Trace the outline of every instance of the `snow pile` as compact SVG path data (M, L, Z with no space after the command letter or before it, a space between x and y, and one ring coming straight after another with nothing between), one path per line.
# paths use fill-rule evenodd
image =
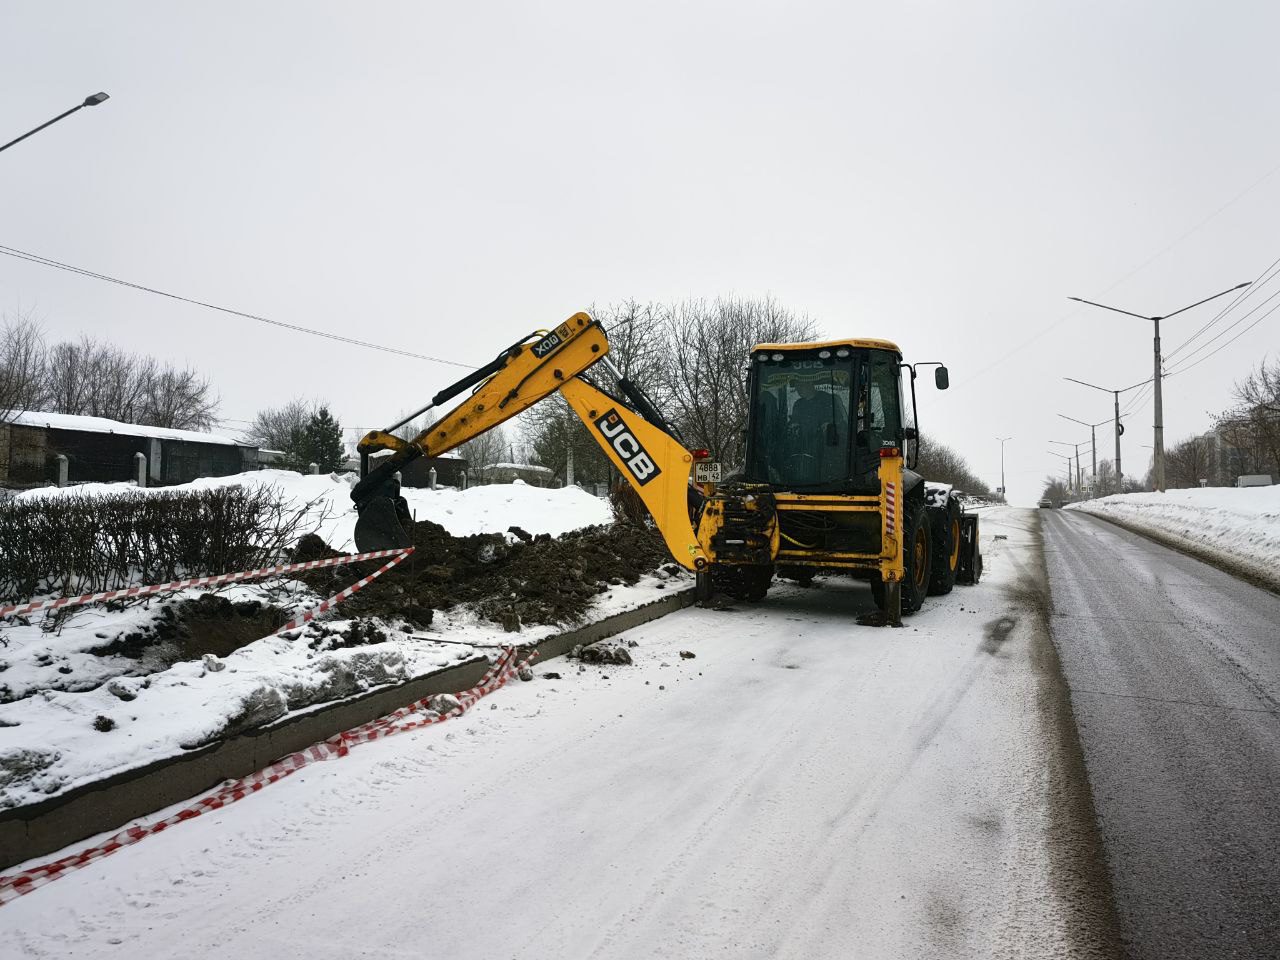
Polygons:
M1067 507L1100 516L1204 559L1280 589L1280 485L1266 487L1244 488L1207 488L1172 490L1166 492L1117 495L1071 505Z
M557 489L534 487L519 483L479 486L463 491L451 488L433 490L406 487L401 490L417 520L436 521L454 536L506 532L513 524L531 533L558 536L571 530L610 522L612 518L608 503L575 486ZM198 490L231 485L275 487L295 508L314 503L315 516L324 516L316 532L337 551L353 551L356 514L349 492L356 479L354 474L304 475L285 470L261 470L223 477L198 479L192 483L155 489L170 491ZM82 495L136 491L140 496L153 492L126 483L94 483L61 488L40 488L23 492L19 497L40 497Z

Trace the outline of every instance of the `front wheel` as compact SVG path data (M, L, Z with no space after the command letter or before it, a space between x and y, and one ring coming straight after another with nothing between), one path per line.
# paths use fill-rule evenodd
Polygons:
M907 510L904 544L904 572L901 603L903 615L915 612L922 606L931 581L932 543L928 514L922 505Z

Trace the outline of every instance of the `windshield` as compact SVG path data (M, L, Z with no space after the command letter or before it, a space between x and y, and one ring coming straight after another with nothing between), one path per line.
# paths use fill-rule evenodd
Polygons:
M818 487L844 482L850 478L850 392L855 379L855 358L850 350L841 358L834 349L784 354L759 352L753 357L751 432L746 473L749 480L788 487Z

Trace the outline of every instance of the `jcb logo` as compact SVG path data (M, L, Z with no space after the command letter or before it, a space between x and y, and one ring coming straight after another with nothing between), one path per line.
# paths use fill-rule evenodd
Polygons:
M569 328L567 324L562 324L559 328L547 334L533 345L531 349L535 356L541 359L549 355L562 344L569 337Z
M614 408L596 419L594 424L627 467L638 485L643 486L660 474L660 469L632 433Z

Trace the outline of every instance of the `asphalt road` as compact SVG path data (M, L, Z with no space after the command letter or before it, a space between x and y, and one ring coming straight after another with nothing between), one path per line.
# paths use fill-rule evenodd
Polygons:
M1124 944L1134 958L1280 957L1280 597L1111 524L1074 511L1042 511L1043 537L1052 599L1051 628L1070 690Z

